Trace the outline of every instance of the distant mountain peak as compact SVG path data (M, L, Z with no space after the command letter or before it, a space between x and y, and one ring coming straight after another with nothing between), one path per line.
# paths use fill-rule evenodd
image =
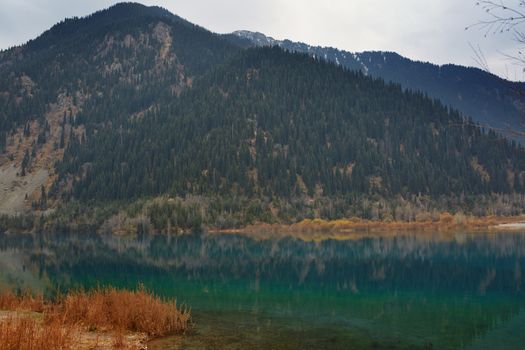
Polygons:
M234 35L251 41L258 46L272 46L277 45L281 46L282 42L266 35L262 33L244 30L240 30L232 33Z
M153 21L163 20L167 22L175 23L189 27L197 27L184 19L171 13L167 9L157 6L147 6L139 3L131 2L121 2L83 17L77 17L67 18L53 26L35 39L29 41L27 44L31 49L46 49L51 45L63 42L69 38L78 38L78 33L96 32L100 33L105 30L109 31L113 30L120 25L135 27L138 22Z
M158 6L147 6L139 3L133 2L121 2L113 5L108 8L94 13L89 17L98 15L103 14L113 14L131 16L143 16L168 17L172 18L176 16L166 9Z

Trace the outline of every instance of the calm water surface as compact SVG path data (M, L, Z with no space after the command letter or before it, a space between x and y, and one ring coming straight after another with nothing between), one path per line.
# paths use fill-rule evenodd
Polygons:
M149 349L496 349L525 349L525 234L475 235L461 234L446 238L438 235L410 235L342 241L306 242L289 238L268 240L258 240L232 235L163 237L132 239L81 235L37 237L0 234L0 286L20 289L31 288L51 294L58 289L89 288L104 285L134 288L140 283L162 296L176 298L178 302L191 308L196 326L194 334L184 337L172 337L152 342Z

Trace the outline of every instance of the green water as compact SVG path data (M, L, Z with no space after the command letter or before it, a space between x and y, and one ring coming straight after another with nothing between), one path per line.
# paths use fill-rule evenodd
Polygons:
M103 285L134 288L140 283L162 296L172 298L191 309L196 326L194 334L183 337L171 337L151 342L149 349L470 349L525 349L525 284L522 276L525 269L525 234L472 235L462 234L450 239L437 236L410 235L387 238L367 238L349 241L306 242L289 238L260 241L241 236L228 235L142 238L138 239L76 235L39 237L0 235L0 285L21 289L32 288L51 294L58 289L87 288Z

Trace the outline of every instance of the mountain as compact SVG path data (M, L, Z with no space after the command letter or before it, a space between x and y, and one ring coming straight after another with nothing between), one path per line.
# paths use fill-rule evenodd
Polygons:
M15 213L26 209L27 205L41 197L41 186L48 188L56 177L55 164L62 159L64 151L73 139L83 140L92 130L119 125L126 119L139 118L149 109L165 100L171 100L192 84L195 77L203 74L240 50L221 37L186 21L160 8L131 3L122 3L84 18L66 19L27 44L0 52L0 195L4 200L0 202L0 212Z
M62 165L63 176L76 175L83 164L91 164L90 168L74 185L75 197L87 199L122 199L167 193L181 196L189 193L202 195L235 193L249 196L258 195L287 197L306 194L312 195L317 191L329 196L350 194L377 193L385 196L412 193L433 194L503 192L521 191L521 182L507 182L507 172L518 173L525 164L522 149L511 146L492 134L485 135L477 127L467 125L460 116L420 94L403 92L398 86L384 83L299 54L291 54L277 48L263 49L248 50L198 80L179 97L148 112L139 120L125 120L121 126L87 134L86 144L68 149Z
M479 69L466 67L450 64L440 66L429 63L413 61L392 52L371 52L353 53L332 48L313 46L288 40L276 40L261 33L245 31L237 31L231 35L240 39L237 44L242 43L254 46L272 46L276 45L293 52L307 53L312 56L325 59L347 68L360 71L367 75L399 84L405 89L421 91L449 106L459 111L465 116L471 117L474 121L499 132L510 138L521 142L525 142L525 83L511 82Z
M158 8L124 2L84 18L65 20L26 44L0 53L0 133L2 137L0 163L0 212L11 215L26 211L48 214L47 219L36 220L33 225L53 225L54 229L71 225L135 227L138 231L152 225L156 230L189 229L204 223L211 226L230 227L255 222L292 222L307 217L415 218L415 207L423 211L463 210L480 214L502 209L505 214L519 212L525 188L525 148L498 136L493 130L484 131L455 111L424 95L321 59L275 47L250 48L245 38L217 35ZM29 225L25 220L16 219L17 228Z
M76 99L72 105L78 109L84 101L98 99L99 109L113 109L127 118L129 112L150 106L150 102L160 97L148 95L160 93L169 96L170 89L177 93L191 83L193 77L202 73L223 61L236 51L235 47L219 37L160 8L130 3L123 3L81 19L76 18L63 21L25 45L0 53L0 66L2 98L2 108L0 112L0 131L5 132L36 118L43 119L48 107L62 99L69 97ZM114 91L123 89L131 96L116 96ZM136 105L127 104L136 97Z

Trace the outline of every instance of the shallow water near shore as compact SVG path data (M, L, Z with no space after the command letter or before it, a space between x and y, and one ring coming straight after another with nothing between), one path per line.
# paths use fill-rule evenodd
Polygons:
M22 289L30 288L51 295L58 290L66 291L71 288L90 288L106 285L134 288L140 283L163 297L175 299L192 310L195 329L192 334L155 340L148 345L150 349L475 349L517 349L525 343L525 284L523 277L525 266L525 233L508 233L443 236L410 234L387 237L364 237L357 240L308 242L290 238L259 240L240 235L123 238L78 235L36 236L0 235L0 286Z

